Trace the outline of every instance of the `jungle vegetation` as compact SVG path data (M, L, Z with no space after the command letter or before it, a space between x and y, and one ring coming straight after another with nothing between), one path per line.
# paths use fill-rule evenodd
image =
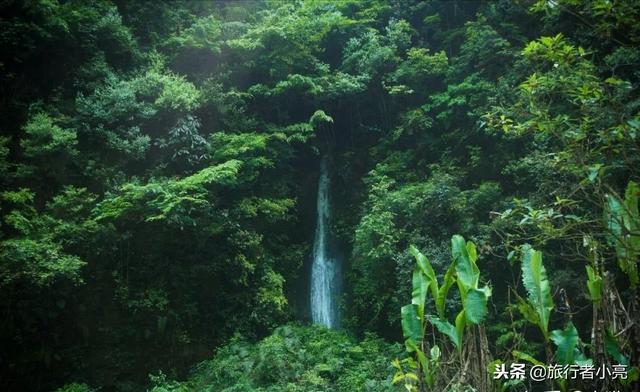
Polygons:
M546 385L556 389L637 388L640 332L638 259L640 255L640 2L633 0L344 0L246 1L7 0L0 2L0 390L13 391L449 391L532 391L531 380L493 380L492 370L511 363L629 365L629 380L605 380L589 386L560 379ZM329 157L332 180L332 231L344 253L344 291L341 301L341 330L309 325L308 280L320 157Z

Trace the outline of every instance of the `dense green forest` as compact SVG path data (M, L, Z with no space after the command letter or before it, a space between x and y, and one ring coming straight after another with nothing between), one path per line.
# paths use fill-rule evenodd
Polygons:
M640 247L640 2L633 0L426 0L247 1L3 0L0 9L0 391L104 391L413 391L638 390L640 351L640 314L638 266ZM332 247L340 258L339 329L313 324L309 297L321 160L325 159L330 180ZM627 379L568 380L494 379L495 371L515 365L627 365Z

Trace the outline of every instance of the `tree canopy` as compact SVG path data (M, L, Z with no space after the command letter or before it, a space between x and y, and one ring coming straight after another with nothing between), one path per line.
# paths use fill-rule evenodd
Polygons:
M133 2L123 1L7 0L0 5L0 116L0 390L118 391L249 390L263 391L400 390L399 379L409 388L446 388L436 372L482 390L491 381L464 375L462 349L493 365L522 360L630 364L630 378L637 377L640 328L638 292L640 145L640 4L634 0L422 1L415 0L175 1ZM331 230L344 254L344 292L341 298L342 332L295 324L309 322L309 256L312 249L318 172L321 156L329 157L333 216ZM425 328L438 342L436 351L421 346Z

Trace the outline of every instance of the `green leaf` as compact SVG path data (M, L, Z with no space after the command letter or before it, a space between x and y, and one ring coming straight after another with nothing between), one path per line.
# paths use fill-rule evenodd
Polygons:
M528 362L534 365L537 365L544 366L544 363L536 359L532 356L529 354L519 351L516 350L512 351L512 354L515 358L523 360Z
M638 185L634 182L630 181L625 191L625 204L630 214L637 219L638 213L638 197L640 193L640 189Z
M574 364L581 366L593 365L593 361L591 358L587 358L577 347L574 351Z
M403 334L406 340L411 340L416 344L422 340L422 326L418 317L417 306L413 304L402 306L401 311L401 322L402 326ZM408 352L411 352L409 344L406 344Z
M475 263L474 259L470 255L468 251L467 244L462 236L458 235L454 235L451 240L452 248L452 254L454 261L457 276L457 280L463 300L469 288L477 288L480 273L478 268ZM475 247L473 247L473 255L475 258Z
M618 343L616 337L612 334L610 330L607 330L605 341L605 347L608 354L619 364L625 365L629 365L629 359L623 354L619 344Z
M438 346L436 345L434 345L430 350L430 354L432 361L436 361L440 358L441 354L441 352Z
M535 325L538 325L540 321L538 314L535 310L530 303L527 302L522 298L518 296L518 306L517 304L518 309L524 318L531 323Z
M574 356L577 346L579 340L578 333L572 322L569 322L566 326L564 330L555 330L551 332L551 340L556 344L557 348L555 359L558 364L569 365L574 364Z
M523 246L522 269L522 276L523 282L528 294L528 301L537 314L538 318L538 325L546 340L548 340L548 326L550 314L554 306L549 283L547 276L546 271L542 262L542 253L533 249L528 245Z
M425 301L428 288L429 284L427 278L419 267L415 265L412 278L412 304L417 306L417 312L420 322L423 322L424 318L424 313Z
M629 182L625 192L625 199L621 200L618 196L612 195L607 195L605 205L604 218L605 224L609 232L609 237L615 248L618 259L618 264L622 271L628 276L632 288L635 288L639 282L637 262L640 252L640 217L638 210L638 198L640 195L640 189L635 182Z
M435 302L437 312L440 318L445 318L445 302L448 292L452 285L456 282L455 275L455 266L452 264L449 268L445 274L444 279L443 285L439 288Z
M417 265L425 276L427 280L428 285L431 291L433 298L437 298L438 292L438 285L436 276L433 268L428 258L423 254L413 245L409 247L409 251L414 257L416 261Z
M439 332L449 337L449 338L454 344L459 351L461 348L461 340L459 336L455 326L448 321L434 316L430 316L429 320L436 328Z
M420 364L422 368L424 373L427 374L429 371L430 365L429 367L429 362L427 358L422 350L416 346L414 349L418 358Z
M601 169L603 165L598 163L598 164L593 165L588 168L588 178L589 182L594 183L600 173Z
M464 329L466 324L465 320L466 320L465 312L464 308L456 317L455 321L456 331L458 342L458 350L460 354L462 350L462 344L464 332Z
M309 121L310 124L315 127L320 125L323 124L332 124L334 121L332 117L328 115L322 110L316 110L311 117Z
M627 379L624 379L620 380L622 385L634 385L640 378L640 368L636 366L632 367L630 367L627 372Z
M477 252L476 247L474 243L470 241L467 241L466 246L467 252L471 261L474 263L477 261Z
M481 324L487 315L487 301L488 299L487 290L481 290L472 288L468 291L463 303L467 322L474 324Z
M401 381L405 379L405 377L404 373L400 372L397 372L394 376L392 380L392 384L394 384L394 385Z
M596 274L591 266L586 266L587 276L588 276L587 285L590 297L592 301L599 303L601 299L602 283L602 277Z

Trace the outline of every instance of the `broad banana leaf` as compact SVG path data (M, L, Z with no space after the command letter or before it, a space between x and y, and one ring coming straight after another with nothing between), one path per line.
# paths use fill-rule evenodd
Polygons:
M467 252L471 261L475 264L477 260L477 252L476 247L474 243L470 241L467 241L466 246Z
M422 326L418 317L417 306L413 304L402 306L401 311L401 321L403 333L405 340L410 340L415 345L422 340ZM407 346L407 351L411 352L412 351L410 343L405 342L406 348Z
M462 336L458 332L457 328L448 321L434 316L430 316L429 320L436 328L439 332L449 337L459 351L461 350Z
M439 317L443 319L445 318L445 302L448 292L452 285L456 282L455 275L455 266L452 264L447 271L444 277L444 280L438 291L437 297L435 300L436 309Z
M640 189L635 182L629 182L625 192L625 201L614 195L607 195L605 205L604 218L605 224L610 234L610 238L615 247L618 259L618 263L622 271L629 277L632 288L635 288L639 282L637 262L640 255L640 236L638 233L640 229L640 216L638 210L638 198L640 194Z
M437 297L438 289L438 284L435 272L428 258L418 250L415 246L411 245L409 251L414 257L418 266L422 271L426 277L428 282L431 293L434 299Z
M466 317L466 322L474 324L481 324L484 320L487 314L487 301L490 294L490 289L486 287L482 290L472 288L467 292L467 296L464 300L463 305Z
M429 284L427 278L419 267L416 265L414 268L412 279L412 304L417 306L417 314L421 323L424 321L424 312L426 296Z
M553 330L551 333L551 340L556 344L557 348L555 356L555 361L559 364L566 365L570 365L574 364L574 359L578 342L579 340L578 333L572 322L569 322L566 326L564 330Z
M475 247L472 247L472 255L470 255L467 246L467 244L462 236L458 235L454 235L451 240L452 248L452 254L454 261L458 284L462 298L464 299L468 290L472 288L477 288L480 273L475 261L476 256Z
M554 306L551 294L550 286L544 266L542 262L542 253L533 249L528 245L523 246L522 269L522 275L523 283L528 294L528 301L535 311L538 317L538 325L546 340L548 340L548 327L550 314Z

